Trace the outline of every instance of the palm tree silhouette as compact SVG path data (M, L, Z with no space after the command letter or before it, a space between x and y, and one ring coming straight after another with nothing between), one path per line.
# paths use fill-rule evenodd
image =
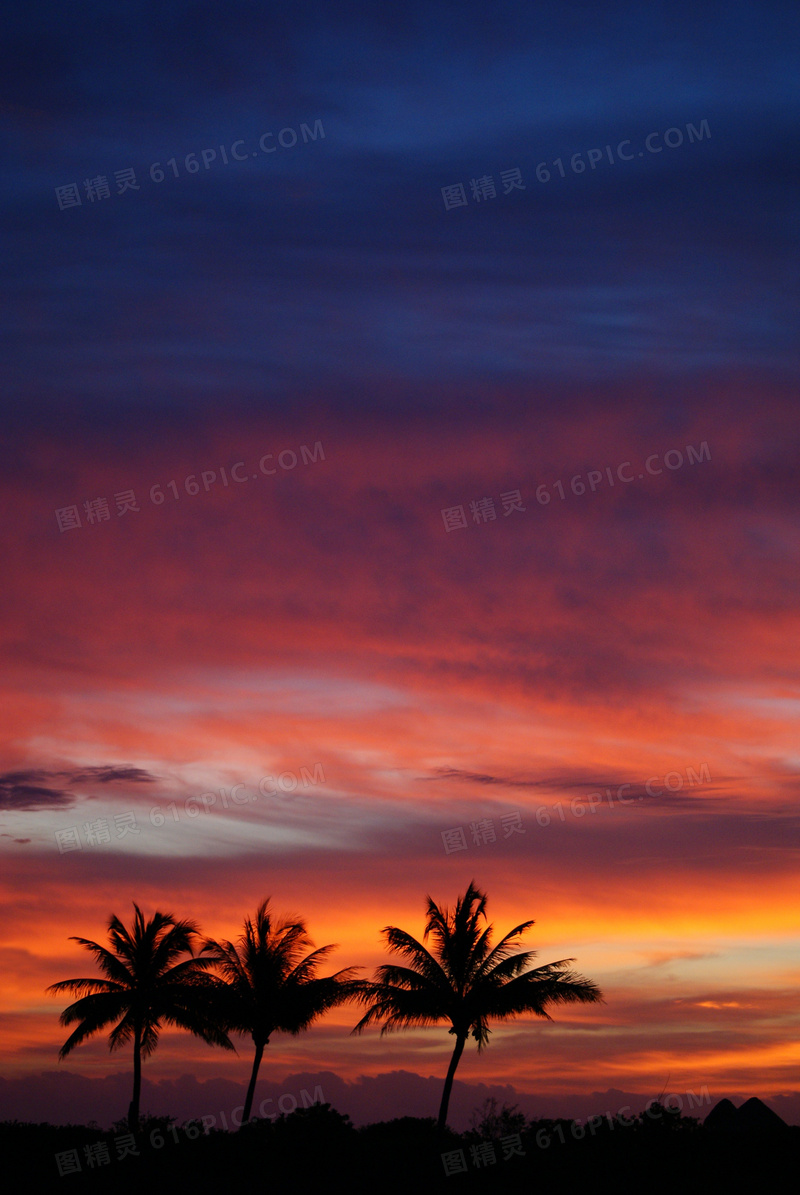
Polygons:
M214 991L220 984L205 973L211 961L193 956L192 950L200 931L195 921L176 921L172 914L156 912L148 923L134 901L135 917L130 931L112 914L108 927L111 950L95 942L77 937L70 938L92 952L104 978L75 978L48 986L47 993L69 992L81 997L60 1015L60 1025L80 1022L58 1053L62 1060L79 1044L114 1022L118 1022L108 1037L111 1051L133 1040L133 1094L127 1118L131 1131L138 1130L141 1087L141 1062L155 1051L162 1023L186 1029L209 1043L233 1050L232 1042L214 1021ZM177 962L187 952L193 957Z
M492 925L481 931L480 919L486 920L486 896L471 882L464 897L459 897L453 914L427 897L427 920L423 942L431 937L436 947L433 953L404 930L390 926L382 930L388 949L408 959L409 967L388 964L378 967L374 983L361 985L361 1000L371 1006L352 1032L359 1033L369 1025L383 1020L382 1035L395 1029L449 1022L456 1039L444 1086L438 1119L439 1131L445 1128L454 1075L469 1034L473 1036L480 1052L489 1040L488 1019L507 1021L529 1012L549 1020L548 1004L602 1002L602 994L594 983L566 969L572 958L526 970L537 951L514 952L520 936L536 923L531 920L516 926L491 950Z
M202 953L215 965L226 988L218 1005L220 1020L227 1030L251 1036L256 1047L241 1123L246 1124L250 1117L258 1073L264 1050L274 1032L287 1032L296 1036L326 1011L354 997L362 988L363 982L352 978L358 967L346 968L329 977L315 978L315 971L336 945L324 946L303 957L305 951L313 946L303 919L289 917L273 920L268 898L258 907L254 920L245 917L244 930L236 945L228 941L205 940Z

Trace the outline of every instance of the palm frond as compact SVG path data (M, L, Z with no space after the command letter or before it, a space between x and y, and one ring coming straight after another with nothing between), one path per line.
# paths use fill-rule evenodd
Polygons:
M108 1009L120 1009L115 1015L120 1015L130 1004L130 994L125 991L103 991L83 996L63 1010L59 1018L59 1023L65 1026L73 1023L78 1020L85 1019L91 1020L98 1015L105 1015ZM113 1014L109 1014L108 1019L113 1019Z
M252 988L252 980L244 961L240 956L235 945L228 941L218 942L212 939L205 939L201 956L206 951L211 962L218 970L229 984L235 985L241 988Z
M546 1007L573 1002L593 1003L603 998L596 985L569 970L570 959L535 967L536 950L519 950L521 936L536 923L529 919L512 928L492 949L492 925L485 924L487 896L472 881L452 910L427 897L426 926L422 943L432 940L430 950L400 928L388 926L383 932L389 949L403 956L408 966L386 964L377 968L375 981L361 987L356 997L367 1009L352 1032L359 1033L370 1025L382 1023L382 1032L449 1021L450 1032L464 1038L469 1032L481 1051L490 1040L489 1020L509 1020L528 1013L550 1019Z
M58 1055L62 1059L68 1055L74 1047L124 1015L127 1007L127 994L110 992L86 996L66 1008L59 1018L61 1024L66 1026L77 1021L81 1022L61 1048Z
M148 944L150 956L149 965L155 975L161 975L171 967L179 957L187 953L192 953L194 941L199 935L199 930L195 922L185 921L175 924L161 936Z
M155 982L159 986L164 984L187 983L192 983L200 980L213 965L212 959L206 957L192 957L160 972Z
M531 1012L537 1015L550 1019L546 1010L548 1006L572 1003L594 1003L603 1002L602 992L594 983L571 971L561 969L561 964L553 964L520 975L496 989L490 1000L493 1015L504 1019Z
M152 1018L152 1013L143 1027L141 1038L141 1055L144 1060L153 1054L157 1046L159 1033L161 1026L160 1022L161 1018Z
M135 1023L130 1009L128 1009L125 1015L115 1027L109 1036L109 1047L111 1051L117 1050L134 1038L135 1034Z
M92 953L105 978L78 978L55 983L47 989L50 994L71 993L80 997L61 1013L61 1024L80 1023L60 1052L62 1057L87 1038L116 1021L108 1038L112 1051L136 1038L144 1058L156 1048L162 1022L197 1033L210 1043L233 1049L223 1026L216 1023L216 1006L221 998L221 980L206 973L214 966L211 957L195 958L192 949L200 931L193 920L176 921L172 914L157 911L148 921L135 901L132 926L127 928L115 914L108 921L109 949L91 940L77 937L72 939Z
M77 937L72 937L68 940L74 941L90 951L94 956L101 971L111 979L121 984L132 983L132 972L121 959L106 948L93 941Z
M486 974L493 970L498 964L506 959L511 954L518 944L515 940L520 938L536 923L533 919L520 924L510 931L497 943L493 949L484 959L477 973ZM538 952L534 951L526 952L527 957L534 958Z
M317 969L330 953L339 948L335 945L327 945L314 951L293 967L286 977L287 981L301 983L312 980Z
M396 987L402 990L428 991L432 994L452 994L452 986L447 980L443 973L430 977L427 972L420 972L411 967L405 967L390 963L380 965L376 970L376 986L383 987Z
M253 918L247 916L237 945L225 940L205 939L200 955L209 959L220 982L226 990L218 995L218 1018L229 1032L250 1033L258 1042L268 1040L272 1032L281 1031L296 1035L306 1029L323 1013L346 1000L357 998L359 981L354 978L358 968L348 968L321 979L316 972L337 946L329 945L314 949L304 920L292 915L276 917L269 911L269 900L264 900Z
M510 953L495 964L492 968L488 970L488 965L479 967L471 982L477 986L491 985L495 986L518 975L535 961L538 951L531 950L514 953Z
M351 1032L359 1034L368 1026L383 1021L381 1035L399 1028L432 1026L449 1017L449 1010L443 999L440 1005L433 1001L429 990L413 990L386 985L374 985L371 1005Z
M411 964L415 970L429 978L433 982L447 982L447 976L440 960L436 960L426 947L406 932L396 927L387 927L382 931L390 950L406 958Z
M76 978L76 979L61 981L51 985L45 989L46 994L59 994L63 992L69 992L76 995L95 993L118 992L130 991L129 987L107 980L92 978Z

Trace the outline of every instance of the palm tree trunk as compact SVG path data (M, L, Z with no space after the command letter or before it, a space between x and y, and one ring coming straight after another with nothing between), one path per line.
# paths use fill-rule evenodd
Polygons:
M439 1132L445 1131L449 1102L455 1074L466 1040L466 1035L456 1034L456 1043L446 1076L439 1114L437 1128Z
M134 1042L133 1076L134 1080L132 1100L129 1109L128 1121L130 1132L136 1132L139 1128L139 1120L141 1085L141 1028L137 1025L135 1029Z
M255 1090L258 1072L262 1058L265 1044L257 1042L255 1055L249 1084L240 1128L248 1121L250 1117Z

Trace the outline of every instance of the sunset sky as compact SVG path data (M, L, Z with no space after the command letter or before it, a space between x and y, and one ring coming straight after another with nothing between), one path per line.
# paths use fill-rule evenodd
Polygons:
M112 912L129 922L133 903L196 919L211 937L235 937L262 899L307 919L315 944L339 943L331 968L387 962L379 931L390 923L422 936L426 895L451 906L474 878L499 936L528 918L541 963L569 957L606 1000L495 1028L485 1054L468 1045L458 1072L452 1120L467 1117L481 1083L531 1107L589 1110L596 1093L758 1095L800 1124L800 968L798 894L800 763L797 276L795 5L440 5L296 4L277 10L242 2L43 6L18 13L2 52L0 111L5 137L3 422L2 751L0 758L0 1118L114 1120L127 1112L131 1058L98 1038L58 1063L63 1005L43 989L93 968L70 934L103 942ZM343 1008L298 1038L274 1037L262 1067L263 1095L320 1082L354 1118L435 1113L452 1042L445 1029L350 1037L357 1010ZM249 1076L249 1042L234 1056L166 1031L144 1076L188 1115L227 1105Z

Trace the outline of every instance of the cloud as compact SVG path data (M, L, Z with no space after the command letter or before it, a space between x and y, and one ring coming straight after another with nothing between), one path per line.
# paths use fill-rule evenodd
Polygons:
M509 778L494 776L489 774L473 772L451 767L441 767L434 769L435 775L416 778L422 780L433 780L456 779L465 780L486 785L492 785L515 788L550 788L553 782L546 780L516 780Z
M143 769L134 767L102 766L95 766L71 773L60 773L69 777L71 783L81 783L92 782L105 784L120 781L135 783L154 783L158 778Z
M33 769L10 771L0 774L0 809L20 811L33 811L47 808L68 807L75 803L76 798L69 788L73 784L151 783L157 778L141 768L110 765L99 765L77 770L55 770ZM58 787L51 787L41 782L62 779L66 782Z
M372 1076L362 1075L349 1081L331 1070L304 1070L275 1081L259 1077L253 1111L274 1115L283 1096L283 1110L291 1111L293 1099L299 1107L312 1103L315 1093L342 1113L348 1114L357 1126L403 1116L431 1117L437 1113L443 1079L399 1068ZM124 1115L130 1096L130 1074L121 1071L97 1079L66 1071L47 1071L21 1078L0 1079L0 1117L66 1123L94 1119L105 1125ZM659 1090L635 1091L613 1088L561 1095L533 1094L512 1083L463 1081L457 1078L453 1087L450 1122L459 1131L468 1129L472 1112L492 1096L502 1103L515 1104L526 1117L586 1117L626 1109L626 1114L641 1112ZM175 1079L143 1079L142 1102L151 1114L176 1116L181 1119L215 1116L217 1128L235 1125L234 1109L240 1116L245 1083L214 1076L199 1081L186 1073ZM712 1090L703 1082L673 1082L667 1090L680 1096L686 1114L703 1119L715 1102L728 1093L737 1103L747 1096L737 1091ZM776 1106L789 1123L800 1121L800 1092L789 1092L765 1101Z
M95 937L105 911L167 900L231 936L268 885L356 964L378 958L380 925L422 926L423 892L450 900L473 875L492 894L498 927L534 913L555 955L625 956L640 987L673 991L690 972L703 1027L739 1017L726 988L743 969L767 989L795 927L797 740L796 300L787 282L785 246L797 223L784 149L794 115L785 14L762 13L734 37L713 38L714 16L643 14L622 35L589 10L580 30L540 14L455 22L416 2L402 31L373 5L302 21L237 0L221 34L211 6L194 6L189 45L177 36L182 6L170 6L156 40L110 10L99 25L50 4L1 47L16 175L1 197L22 252L0 261L14 304L3 401L16 448L0 479L9 525L1 625L7 737L27 754L2 758L1 806L40 811L31 852L6 852L5 918L44 954L77 929ZM654 132L710 119L703 141L556 176L555 161ZM326 784L224 810L223 788L324 761ZM321 118L325 138L223 165L221 146ZM526 189L444 212L440 187L516 166ZM112 839L57 855L53 834L79 799L89 819L106 817ZM445 855L441 831L496 816L497 840ZM602 1033L573 1033L578 1082L598 1082ZM326 459L265 475L258 459L320 440ZM764 954L669 964L670 951L761 947L766 931L782 938ZM646 782L707 761L715 783L674 793ZM497 1064L538 1076L532 1033ZM36 1013L6 1044L54 1036L53 1018ZM141 832L118 837L110 818L123 793ZM763 1059L744 1056L730 1037L731 1065L761 1083ZM36 138L24 132L25 107L59 114ZM183 155L217 145L216 162L190 175ZM83 205L59 212L53 188L75 182ZM112 195L90 203L82 180L107 174ZM137 190L115 195L115 168L135 167ZM83 524L61 533L54 512L74 502ZM440 511L462 503L468 525L447 533ZM89 525L83 503L104 496L111 518ZM498 517L478 526L469 503L492 499ZM519 806L523 832L504 837L499 818ZM118 517L113 496L131 488L140 508ZM590 797L629 780L626 804ZM615 1044L613 1082L635 1080ZM500 494L519 489L523 509L503 514ZM555 1050L550 1085L569 1081ZM170 174L158 184L147 169L158 160ZM218 793L210 813L189 798ZM244 461L242 484L222 469ZM685 458L705 441L703 464ZM274 65L274 96L261 84Z
M643 952L648 960L647 967L654 967L663 966L674 961L695 961L718 957L718 952L690 951L661 951Z
M10 772L0 776L0 809L20 811L25 810L36 810L55 807L67 807L73 803L74 798L68 793L62 790L30 783L29 780L45 774L30 772Z
M643 800L652 806L698 808L710 797L710 783L704 782L702 786L702 798L691 791L671 791L660 788L647 788L651 780L653 785L659 784L661 777L655 776L639 782L620 782L619 778L602 780L585 778L577 775L570 776L553 776L540 779L521 779L450 767L434 768L434 774L416 778L423 781L453 780L512 789L540 789L549 793L566 793L584 790L587 795L599 793L604 803L612 806L615 799L620 799L623 804L629 804L635 800ZM684 784L683 777L679 780Z

